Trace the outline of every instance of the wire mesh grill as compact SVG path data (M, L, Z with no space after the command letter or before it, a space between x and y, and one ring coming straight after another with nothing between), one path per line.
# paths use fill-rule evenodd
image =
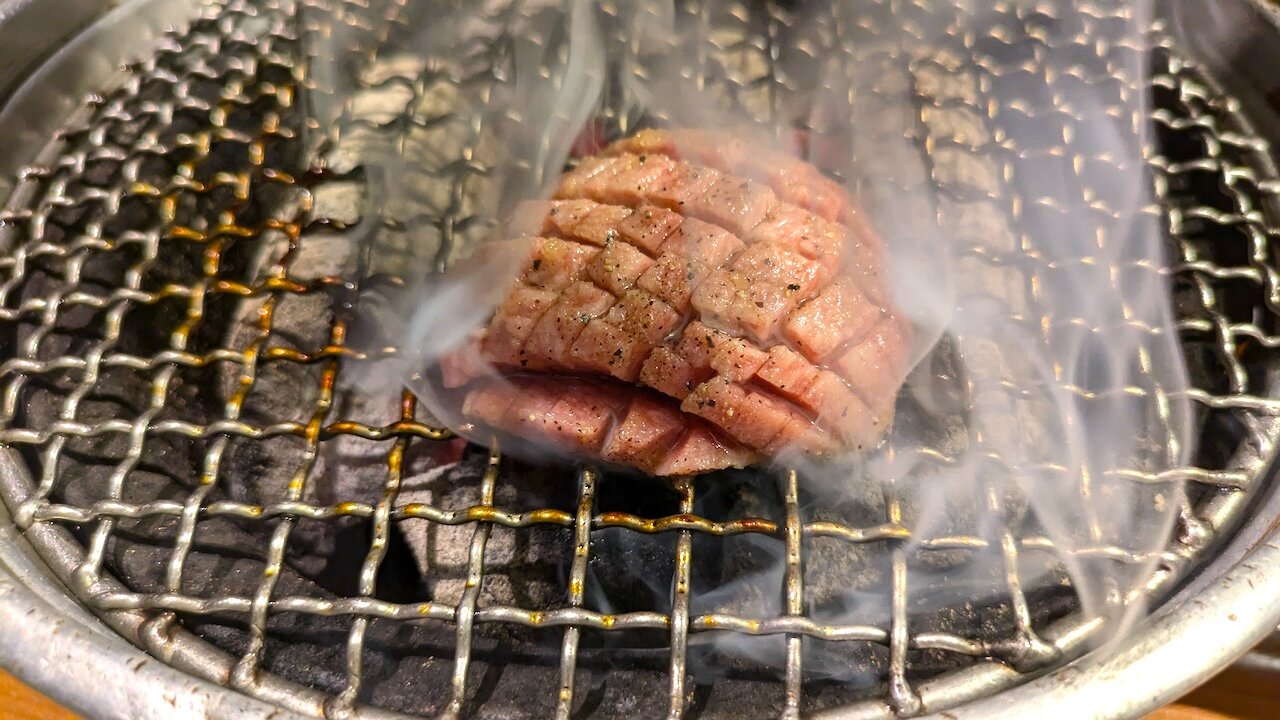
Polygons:
M503 710L570 715L668 707L670 715L740 713L744 696L785 717L859 700L865 714L933 711L1014 682L1072 656L1088 633L1088 617L1039 608L1018 577L1019 554L1055 551L1050 540L1005 527L996 534L917 538L924 552L999 551L1008 573L1002 620L976 625L912 617L905 542L912 539L896 497L885 497L876 522L852 525L807 511L794 473L783 477L779 513L761 518L696 515L706 483L680 480L672 513L655 516L601 502L610 480L591 470L542 469L572 497L541 507L524 484L530 471L492 451L477 462L468 493L408 494L406 469L447 454L451 436L422 416L411 395L361 399L359 378L397 354L365 338L354 319L415 268L444 267L491 226L468 197L486 177L486 130L472 120L488 89L503 81L509 31L462 57L431 57L429 48L395 47L416 12L408 2L217 0L186 33L174 35L54 139L51 161L26 170L2 222L10 251L0 262L0 321L5 345L0 439L28 462L32 476L2 488L14 515L86 604L108 617L138 613L137 641L161 658L251 694L337 717L388 710L446 716L498 714L487 674L476 672L475 643L488 626L557 635L531 686L544 696ZM1263 142L1157 22L1151 31L1157 195L1176 244L1173 274L1182 334L1205 427L1196 465L1171 471L1194 486L1151 592L1180 578L1241 511L1274 449L1277 274L1272 254L1276 182ZM1020 172L1053 153L1092 162L1074 146L1030 147L1005 129L1024 121L1078 123L1065 92L1052 110L986 102L994 86L1036 75L1034 60L1001 57L999 37L952 36L952 44L874 58L859 56L858 34L929 11L926 3L884 0L885 16L803 52L852 51L855 62L887 62L920 100L913 130L932 175L902 180L937 185L942 222L962 225L983 216L1012 236L1032 198L1010 198L981 178ZM720 53L701 70L749 114L768 119L779 94L802 92L772 70L793 15L784 5L720 6L722 12L687 11L718 31ZM780 613L768 617L694 611L700 551L739 535L770 538L784 549ZM806 594L824 569L806 561L820 541L868 548L891 580L889 621L881 625L835 625L806 614ZM668 537L670 607L609 611L590 601L596 539L608 532ZM737 678L755 694L726 699L690 678L690 639L709 632L784 638L781 679ZM522 542L565 556L562 585L518 603L492 589L494 555ZM579 659L608 637L658 633L656 669L625 676L631 694L605 695ZM410 527L457 546L452 567L423 567L435 593L388 595L387 556ZM308 70L306 37L343 37L360 82L331 118L303 101L335 94ZM335 675L295 670L273 646L288 643L297 618L340 621ZM869 686L831 688L805 668L818 644L862 647L877 677ZM413 160L404 207L379 204L359 161L374 146L395 148ZM325 585L294 582L290 573L300 546L343 557L350 578ZM397 671L371 659L419 653L396 635L400 627L430 627L435 662ZM1093 45L1086 25L1070 46L1036 48L1036 52L1091 57L1102 75L1076 78L1101 83L1122 70ZM344 470L332 454L348 452L371 460L376 482L359 491L324 478ZM1039 260L1025 245L996 246L974 261L1023 273ZM494 26L507 28L536 7L518 0L489 9ZM615 97L600 115L610 134L630 129L624 102ZM1108 23L1121 5L1084 2L1086 23ZM1043 14L996 3L1005 22L1035 25ZM415 688L412 702L377 687L389 675ZM1102 544L1087 551L1122 563L1147 560ZM216 547L220 522L236 527L239 545ZM497 540L500 533L529 537L541 528L555 529L549 540ZM357 528L358 543L325 535L331 527ZM925 459L942 467L953 460L939 450ZM215 622L237 627L234 637L210 629ZM218 554L253 560L218 566ZM193 641L187 627L221 648Z

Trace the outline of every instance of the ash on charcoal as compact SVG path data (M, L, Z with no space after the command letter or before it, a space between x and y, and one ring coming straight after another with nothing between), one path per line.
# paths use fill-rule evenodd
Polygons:
M801 713L807 715L848 704L867 697L886 697L888 688L887 678L889 662L889 650L885 646L871 643L826 641L806 639L803 644L805 677L805 692L802 698ZM856 669L855 673L835 674L820 672L815 676L811 674L811 667Z
M676 536L671 533L648 535L621 528L607 528L591 533L584 600L587 608L598 612L614 614L642 611L670 612L675 564Z
M852 543L836 538L814 537L806 540L802 545L803 559L804 601L807 614L819 621L847 624L877 624L888 617L890 569L882 541L871 543Z
M575 718L601 713L647 717L663 715L667 707L669 651L665 647L635 648L629 642L613 648L619 633L582 630L575 683ZM482 636L475 642L468 686L477 689L468 706L483 717L513 720L550 715L555 705L562 630L541 630L532 644L521 644ZM440 627L435 634L425 633L426 624L409 627L376 619L371 625L370 636L394 632L394 647L398 650L396 670L386 678L374 682L369 698L388 708L430 716L438 713L448 701L449 678L452 671L453 636L450 628ZM687 698L690 703L689 718L739 718L744 702L753 707L775 707L781 703L778 687L725 677L712 685L691 684Z
M675 571L675 552L678 534L673 532L648 534L620 527L599 529L591 533L585 600L587 607L600 612L615 613L638 611L670 612ZM718 520L758 517L769 513L769 502L761 498L776 494L771 477L755 472L724 472L698 478L695 487L695 514ZM710 537L696 531L692 535L690 602L691 612L703 612L702 595L730 583L758 568L747 542L727 544L733 554L726 552L725 538ZM680 513L679 495L664 481L622 473L605 475L597 484L596 513L623 512L654 520Z
M491 531L485 554L485 573L478 602L479 606L504 605L537 610L567 606L568 569L572 559L572 532L566 528L551 526L537 527L524 530L495 526Z
M267 625L268 639L263 658L263 668L331 692L340 692L345 680L345 639L350 619L290 613L270 616ZM246 531L238 525L220 518L201 522L184 568L181 590L197 597L252 597L264 577L262 535ZM107 561L134 592L165 593L164 577L170 556L178 518L146 518L113 534L106 547ZM199 636L237 655L248 650L248 630L243 616L185 616L184 625ZM335 597L286 565L278 578L275 595L326 598Z
M572 547L572 530L557 525L517 529L494 527L488 533L480 605L508 605L536 610L554 607L563 597ZM472 543L478 526L474 523L446 524L410 517L397 524L429 589L430 600L453 604L459 602L466 585ZM457 463L405 478L396 500L397 508L413 504L429 505L447 511L460 511L481 504L481 481L488 464L488 451L471 445ZM574 506L576 485L571 474L554 468L539 470L506 460L501 467L494 489L494 506L515 513L541 508L569 510Z
M475 689L467 704L470 716L510 720L553 715L559 687L558 666L563 629L538 630L533 643L521 644L500 638L478 637L473 645L472 663L468 671L468 687ZM584 717L593 712L626 712L638 718L660 715L666 708L666 679L661 673L670 659L665 650L635 651L622 650L601 652L591 649L600 642L590 636L601 634L584 629L575 681L575 717ZM375 620L370 627L371 636L381 635L396 650L397 665L393 673L374 684L369 698L385 708L434 717L448 703L453 650L453 628L440 627L434 635L424 632L426 626L409 626Z
M780 487L780 475L763 469L744 470L728 470L698 477L695 481L694 513L702 517L719 521L754 518L761 518L780 522L786 514Z
M762 620L786 615L782 600L785 596L785 548L782 538L751 533L720 538L699 533L693 537L692 560L695 569L691 574L689 609L691 616L715 613ZM689 674L695 682L709 684L727 677L749 676L775 678L785 663L785 640L780 636L753 637L730 632L708 631L691 634L689 641ZM729 520L755 518L776 519L784 517L785 512L776 477L765 472L727 472L713 482L700 483L694 511L705 518Z
M583 605L589 609L604 613L621 613L639 611L670 612L677 537L675 533L646 534L623 528L603 528L591 532ZM667 482L620 473L606 475L597 482L596 513L623 512L646 518L664 518L679 512L679 497ZM667 643L666 633L656 630L641 630L618 634L592 632L591 637L612 647L657 647Z

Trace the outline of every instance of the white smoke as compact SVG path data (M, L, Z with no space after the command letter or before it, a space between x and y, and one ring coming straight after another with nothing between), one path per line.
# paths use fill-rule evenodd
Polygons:
M1066 574L1086 613L1104 619L1112 638L1147 610L1138 599L1169 537L1184 488L1175 469L1185 466L1194 442L1186 375L1171 313L1163 221L1153 202L1148 175L1145 28L1151 23L1149 2L1129 2L1105 21L1093 5L1056 0L1006 2L1000 13L982 3L903 4L848 0L797 12L783 34L784 46L763 54L739 47L711 19L736 17L737 4L580 0L537 11L505 65L513 73L476 114L499 129L482 207L501 219L518 200L544 196L568 157L571 144L604 103L606 125L628 133L643 124L734 130L798 153L842 179L866 206L886 245L894 303L916 328L915 367L902 394L897 420L884 448L841 463L816 463L794 456L813 513L844 501L883 506L910 538L904 545L913 608L925 611L963 600L1002 602L1015 575L1027 590ZM409 382L438 417L462 428L454 401L422 371L481 327L506 292L526 249L498 232L496 241L430 283L416 299L408 346L417 352ZM869 572L812 609L830 623L888 625L889 576ZM461 52L489 15L481 8L442 21L421 40ZM777 588L779 565L732 581ZM717 598L745 596L727 584L696 600L709 613ZM735 606L741 616L778 614L778 603ZM756 652L717 634L718 649L732 653ZM768 73L809 89L795 92L771 83Z

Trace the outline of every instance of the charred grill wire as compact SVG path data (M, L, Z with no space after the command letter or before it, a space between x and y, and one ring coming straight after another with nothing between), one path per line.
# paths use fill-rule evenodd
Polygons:
M466 57L432 57L431 48L396 45L423 9L405 0L210 0L201 19L165 43L56 136L49 161L25 171L2 224L10 250L0 261L0 321L5 349L0 440L20 453L31 473L0 488L17 521L80 599L157 657L245 692L314 714L575 715L735 715L747 706L789 716L852 702L866 714L936 710L994 690L976 674L988 656L1013 669L994 683L1008 686L1077 652L1089 620L1058 593L1022 586L1019 556L1055 551L1049 539L1008 528L914 539L893 495L872 504L876 517L809 511L791 474L776 498L723 501L733 479L681 481L673 494L641 502L595 471L529 467L474 448L450 466L450 432L434 426L406 392L361 397L361 377L379 374L397 354L363 329L388 319L378 309L413 268L444 267L491 226L468 192L486 178L485 130L470 119L509 59L510 31L479 42ZM1277 394L1261 370L1275 362L1274 168L1235 104L1179 52L1159 22L1150 31L1156 192L1173 237L1175 299L1203 432L1196 465L1171 471L1193 485L1151 593L1167 589L1237 519L1274 447ZM1091 160L1074 147L1026 147L1015 133L966 133L972 123L998 129L1029 120L1019 105L987 103L984 93L1027 77L1027 57L1002 57L999 37L956 36L929 51L853 60L885 63L919 100L914 133L933 175L900 180L937 186L943 222L986 222L989 232L1013 232L1030 199L1004 197L980 171L1029 172L1047 154ZM716 29L720 51L698 71L749 114L768 119L780 94L805 92L770 69L794 15L782 4L724 5L716 15L688 12ZM1008 594L937 612L915 612L904 547L913 540L922 553L1001 553ZM706 564L747 562L727 548L764 538L786 553L775 615L754 618L699 605ZM889 577L884 624L833 625L805 611L857 571ZM780 677L705 655L695 638L710 632L785 639ZM407 203L384 205L359 159L374 146L395 148L409 160ZM308 37L335 37L358 82L347 97L310 72ZM883 0L882 11L812 52L859 52L858 34L929 11L926 1ZM627 573L663 572L671 597L616 601ZM826 683L821 670L833 658L869 669L869 684ZM1032 273L1038 258L1016 245L976 261ZM600 115L610 136L635 129L625 100L613 97ZM492 5L491 23L505 29L538 6L518 0ZM1053 19L997 2L1004 23L1032 25ZM1108 23L1119 3L1086 3L1088 22ZM1103 543L1083 551L1131 563L1147 560ZM1100 61L1084 26L1067 51ZM1053 122L1076 123L1066 95L1054 93ZM938 448L921 460L945 467L952 459Z

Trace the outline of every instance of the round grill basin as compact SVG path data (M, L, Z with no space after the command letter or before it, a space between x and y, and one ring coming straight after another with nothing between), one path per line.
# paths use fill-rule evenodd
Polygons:
M216 0L201 4L134 2L111 12L42 68L11 100L0 127L45 149L35 158L0 158L8 179L0 278L2 498L22 539L4 542L15 567L28 545L73 596L134 643L183 672L301 714L343 716L742 716L829 712L850 717L991 711L965 705L1069 664L1100 628L1076 609L1069 589L1023 588L1014 573L1006 594L931 613L908 613L912 593L898 548L907 534L884 499L876 516L813 514L792 477L773 498L747 475L637 488L588 468L534 467L471 447L456 468L432 473L448 453L449 433L431 426L408 394L369 392L367 382L397 355L372 332L408 268L443 267L491 227L466 198L488 169L475 160L487 130L469 122L472 101L502 73L465 73L465 63L401 42L427 8L404 2ZM1149 593L1163 599L1217 551L1233 562L1260 543L1264 503L1277 433L1274 230L1278 173L1241 107L1178 47L1162 19L1149 31L1157 196L1171 229L1175 303L1203 429L1185 507ZM920 153L957 152L993 168L1024 161L1036 148L947 137L951 112L997 127L1020 121L981 96L1023 63L984 51L999 38L961 38L926 55L887 58L917 91ZM770 3L728 7L705 20L730 41L706 67L708 80L763 118L777 93L798 92L768 70L791 11ZM785 554L774 616L745 616L700 602L699 589L751 558L755 541ZM834 626L806 616L799 598L820 599L870 562L890 579L885 624ZM1075 679L1094 710L1138 713L1227 658L1225 649L1143 700L1087 693L1088 686L1118 687L1116 666ZM936 172L928 181L957 209L1017 225L1017 206L974 191L973 178ZM407 203L380 203L360 159L389 146L409 159ZM1210 639L1211 619L1187 612L1183 627L1161 615L1119 657L1153 657L1180 638ZM358 84L340 104L307 59L311 36L337 37ZM1003 538L964 534L938 546L948 552L1002 548L1010 565L1047 542L1006 527ZM699 635L728 632L783 659L776 673L704 650ZM1276 622L1239 596L1236 652ZM203 686L191 707L228 715L242 701ZM887 0L857 33L929 7ZM622 98L598 117L607 135L629 130ZM503 67L508 31L469 56ZM1033 707L1044 684L1007 693L1004 710ZM501 28L537 9L517 2L491 10ZM99 712L87 673L68 701ZM671 597L628 584L641 575L676 587ZM193 688L162 672L152 681L163 695ZM1036 23L1044 18L997 5L1008 23ZM858 667L860 683L825 676L829 666ZM1103 24L1117 8L1100 1L1090 15ZM100 54L135 63L115 74ZM141 669L116 650L119 672ZM1062 106L1052 112L1066 125L1078 120ZM30 651L4 640L6 658Z

